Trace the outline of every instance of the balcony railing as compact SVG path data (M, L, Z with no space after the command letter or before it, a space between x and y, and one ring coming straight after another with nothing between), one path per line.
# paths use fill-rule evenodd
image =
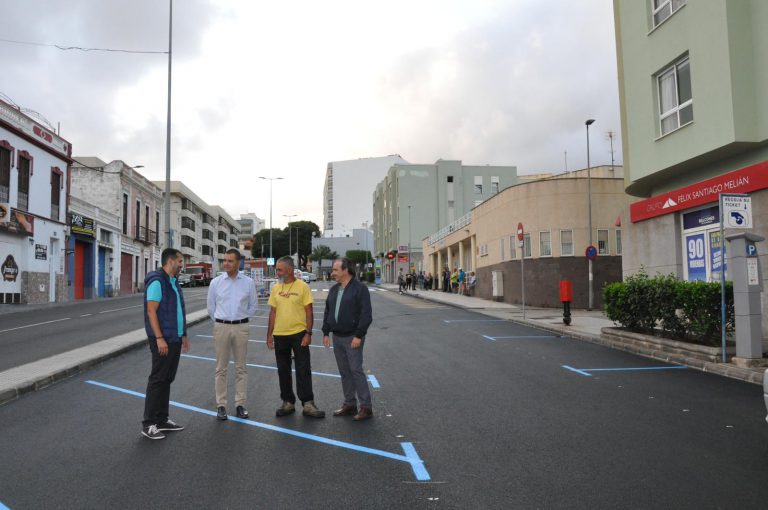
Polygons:
M6 203L9 202L9 188L8 186L0 185L0 202Z
M157 244L157 232L147 229L147 227L136 227L135 239L142 242L146 244Z
M471 212L461 217L449 225L441 229L437 232L429 236L428 240L428 244L431 245L446 237L456 231L465 226L469 225L471 222Z
M28 193L27 193L20 191L18 193L18 203L17 208L20 210L24 211L28 211L29 201L29 197Z

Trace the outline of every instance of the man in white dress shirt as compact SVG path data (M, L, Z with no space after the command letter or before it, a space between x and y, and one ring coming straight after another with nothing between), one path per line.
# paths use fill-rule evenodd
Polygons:
M225 273L212 280L209 288L207 300L207 311L214 323L213 335L216 354L215 388L217 408L217 416L219 420L227 420L227 371L232 351L235 367L235 395L236 415L240 418L248 418L248 413L245 408L247 379L246 356L250 330L248 322L257 309L257 299L254 281L239 272L241 253L236 249L228 249L224 255L223 268Z

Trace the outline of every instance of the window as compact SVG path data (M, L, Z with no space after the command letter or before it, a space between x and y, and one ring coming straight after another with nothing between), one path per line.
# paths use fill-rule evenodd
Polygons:
M195 241L192 237L184 235L182 235L181 238L181 246L184 247L194 249L195 247Z
M207 255L205 256L213 255L213 249L211 246L203 245L202 246L202 255Z
M523 250L523 256L526 258L531 258L531 240L530 233L525 233L523 243L524 243Z
M689 60L686 58L658 74L658 94L661 136L669 133L693 121L692 90Z
M138 239L142 237L140 235L141 225L140 219L141 211L141 202L137 200L136 202L135 221L135 229L136 235L134 236Z
M480 256L484 256L488 255L488 251L487 244L483 244L478 246L479 254Z
M608 238L609 232L607 229L598 229L597 234L598 254L605 255L609 254L609 242Z
M209 240L213 241L213 233L212 231L207 229L203 229L202 234L203 239Z
M492 176L491 179L491 193L496 195L499 191L499 177L497 176Z
M505 259L505 243L503 238L501 238L499 243L500 247L500 253L501 261L504 261Z
M60 217L60 202L61 190L63 186L63 173L58 167L52 167L51 172L51 218L58 221Z
M561 256L573 256L573 236L571 230L560 230Z
M453 183L453 176L447 176L447 183Z
M9 202L10 180L10 175L12 152L10 146L6 141L2 141L0 148L0 202Z
M617 229L616 232L616 255L622 255L622 233L621 229Z
M551 233L548 231L543 231L539 233L540 239L540 257L548 257L552 255L551 248Z
M474 193L477 194L482 194L483 192L483 177L481 176L475 176L474 179Z
M667 19L686 3L686 0L653 0L653 24L655 28Z
M122 219L122 233L126 235L128 234L128 203L129 199L127 194L124 193L123 196Z
M517 240L516 236L510 236L509 240L510 246L510 258L514 260L515 259L517 258L516 252L516 248Z
M19 154L17 167L18 173L18 198L17 207L21 210L28 211L29 201L29 192L31 169L31 160Z
M190 218L186 217L182 217L181 220L181 224L182 228L185 228L190 230L195 231L196 229L195 221Z

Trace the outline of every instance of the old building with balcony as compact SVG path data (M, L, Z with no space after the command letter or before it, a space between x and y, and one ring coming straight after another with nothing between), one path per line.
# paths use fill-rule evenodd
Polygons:
M16 107L0 100L0 304L42 303L64 301L67 297L64 263L64 254L67 231L67 214L69 171L71 161L71 144L36 120L23 113Z
M147 273L160 266L160 258L161 250L159 233L163 206L163 198L161 189L123 161L117 160L107 163L96 157L74 157L72 167L72 195L85 203L102 211L116 216L119 220L119 257L116 251L113 256L112 273L120 276L114 280L118 288L112 288L112 293L127 294L142 291L144 279ZM77 251L73 254L77 257Z

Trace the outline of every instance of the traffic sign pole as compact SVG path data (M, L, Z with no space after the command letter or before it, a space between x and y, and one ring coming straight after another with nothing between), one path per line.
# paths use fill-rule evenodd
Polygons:
M722 362L727 363L726 344L726 317L725 294L725 250L724 225L723 194L720 194L719 199L720 233L720 272L721 294L721 332L722 354Z
M523 321L526 317L525 302L525 283L524 260L525 256L524 249L524 230L522 222L518 223L517 234L518 240L520 241L521 251L521 287L522 307Z

